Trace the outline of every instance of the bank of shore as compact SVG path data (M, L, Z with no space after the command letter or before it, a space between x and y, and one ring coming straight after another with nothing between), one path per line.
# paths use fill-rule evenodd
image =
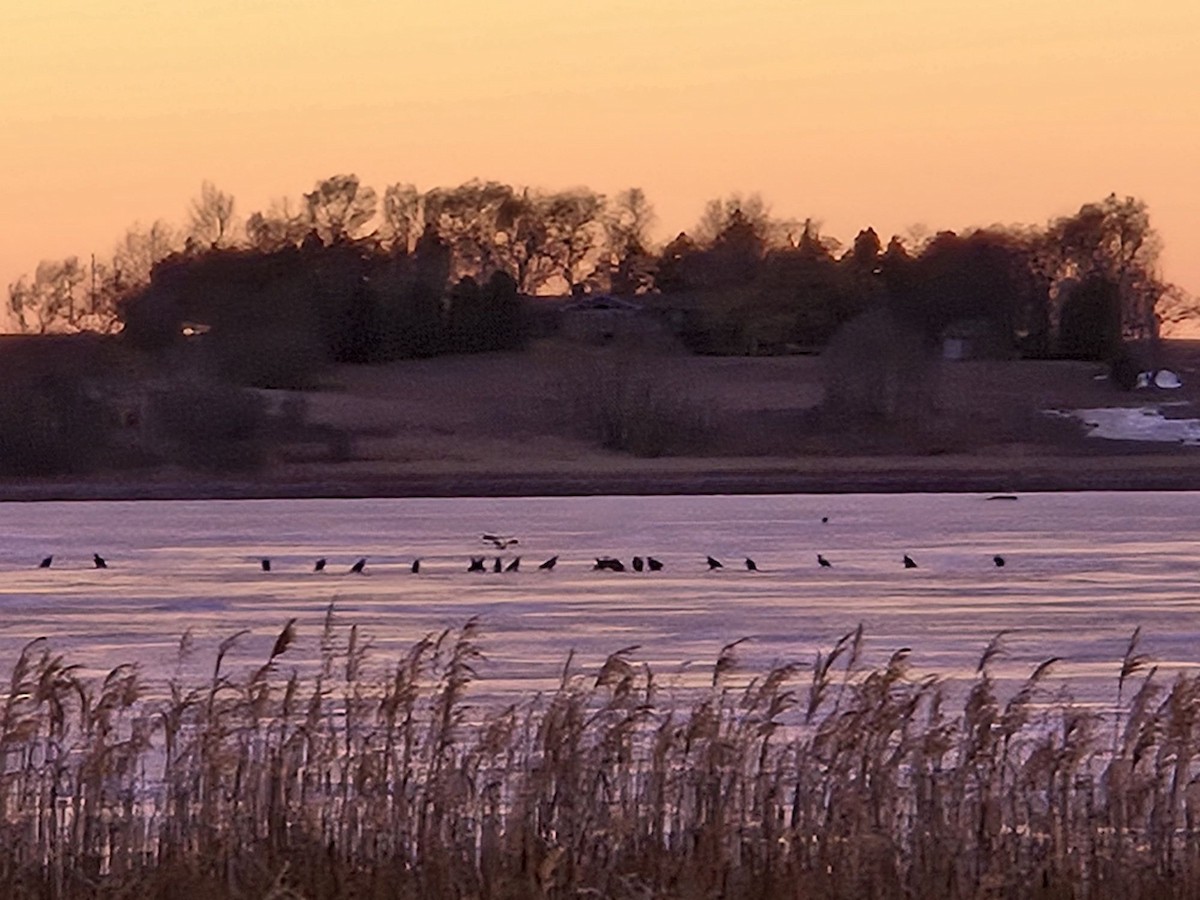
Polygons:
M486 497L624 495L815 493L918 493L941 492L1001 494L1048 491L1200 491L1200 452L1185 451L1175 454L1040 457L1036 459L983 458L978 456L830 458L807 460L720 460L685 458L634 460L597 469L559 465L540 470L523 467L487 472L474 466L415 467L400 471L316 469L223 476L161 473L151 477L98 476L89 478L13 479L0 480L0 501L175 500L347 498Z

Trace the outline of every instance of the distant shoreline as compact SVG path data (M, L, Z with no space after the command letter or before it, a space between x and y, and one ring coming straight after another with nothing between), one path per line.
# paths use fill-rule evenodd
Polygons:
M1121 491L1200 491L1200 455L1180 456L1148 455L1042 459L1035 465L1001 465L996 461L954 459L954 465L939 466L923 458L871 459L868 467L822 466L804 470L761 468L711 468L666 466L601 473L567 472L430 472L336 475L328 477L228 476L161 478L140 481L105 478L71 479L7 479L0 482L0 502L183 500L426 498L659 495L909 493L1014 494L1040 492Z

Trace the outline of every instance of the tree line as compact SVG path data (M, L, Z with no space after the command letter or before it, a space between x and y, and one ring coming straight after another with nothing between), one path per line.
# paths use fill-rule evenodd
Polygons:
M298 202L281 200L241 218L234 197L205 182L181 229L162 222L130 229L107 259L45 261L8 288L9 305L18 327L27 332L120 329L149 345L176 338L182 321L205 322L229 344L270 339L335 360L369 362L403 357L519 346L524 336L518 298L547 294L612 293L685 310L680 336L696 351L739 352L761 337L773 344L823 346L840 326L866 309L882 305L932 335L959 321L986 322L1015 353L1102 358L1115 354L1123 342L1154 340L1163 322L1192 315L1189 301L1157 275L1160 244L1142 200L1112 195L1041 226L995 227L891 237L885 244L872 228L865 228L846 246L821 232L818 223L777 218L758 195L712 199L694 227L658 247L652 238L655 213L643 190L632 188L608 197L584 187L551 192L480 180L421 192L413 184L391 184L380 194L351 174L320 179Z

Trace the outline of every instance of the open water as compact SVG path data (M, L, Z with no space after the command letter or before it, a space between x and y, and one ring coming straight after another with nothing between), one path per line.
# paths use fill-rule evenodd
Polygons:
M585 672L614 650L638 644L634 659L649 664L664 684L703 684L722 645L744 637L737 654L745 676L779 662L811 663L815 655L862 622L868 663L882 663L897 648L910 647L914 674L937 674L952 681L973 677L982 648L997 632L1008 631L995 671L1003 680L1022 679L1044 658L1063 657L1054 674L1079 699L1100 703L1113 695L1121 658L1134 627L1143 628L1142 650L1169 672L1200 665L1200 495L1186 493L1056 493L990 501L980 495L699 496L582 498L0 503L0 679L23 644L38 637L92 674L135 661L152 686L178 674L203 677L221 640L247 628L226 659L234 671L262 664L284 622L295 616L298 641L280 660L280 671L310 667L317 658L325 611L332 602L341 641L352 624L372 642L368 662L385 669L417 639L478 616L485 659L478 667L484 693L518 695L556 685L568 651ZM612 554L628 563L634 554L661 559L663 572L593 572L595 557ZM520 554L520 572L492 574L495 551L480 539L485 532L517 536L520 543L499 554L506 563ZM471 555L487 556L488 573L466 573ZM194 651L181 659L178 639L190 630ZM365 577L346 573L360 555L368 558ZM554 554L560 562L550 573L535 567ZM92 569L93 551L108 559L109 569ZM330 560L324 574L311 572L317 557ZM710 572L704 558L711 554L726 565ZM905 552L919 563L915 570L902 567ZM415 556L423 560L420 575L408 571ZM51 569L36 568L47 554L55 555ZM760 571L746 571L744 557L755 559ZM272 572L259 570L263 556L272 559ZM834 564L819 569L817 552Z

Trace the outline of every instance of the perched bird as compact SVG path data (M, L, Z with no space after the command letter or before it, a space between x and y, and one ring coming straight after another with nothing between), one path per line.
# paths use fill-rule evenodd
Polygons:
M495 557L493 565L493 572L498 573L502 572L502 562L500 557Z
M748 557L745 560L745 566L748 571L758 571L758 568L754 560Z
M993 558L994 565L997 567L1002 567L1006 565L1006 561L1003 556L998 555L994 555Z
M710 571L719 568L724 567L722 563L711 556L707 556L706 560Z
M644 563L643 559L639 556L634 556L632 559L632 568L638 572L642 572L644 568Z
M43 558L39 564L39 568L50 568L53 560L53 555Z
M517 555L504 569L505 572L515 572L519 571L519 568L521 557Z
M548 571L553 570L558 560L558 556L556 555L543 562L538 566L538 570L544 570Z
M596 562L593 568L595 570L607 570L617 572L625 572L625 565L618 559L607 557L596 558Z
M823 555L819 554L817 556L817 561L819 566L825 568L832 567L832 563L826 559Z
M417 558L412 562L411 567L411 574L419 574L420 568L421 559Z
M93 556L94 568L101 569L107 568L106 560L98 554L94 552Z
M917 565L913 559L909 555L905 554L903 557L903 563L905 568L910 569L917 568Z
M268 558L262 558L260 561L260 567L263 572L271 572L271 560ZM103 567L102 563L97 556L97 567Z
M365 558L359 558L351 567L348 574L365 574L364 569L367 559Z
M471 557L469 566L467 572L482 572L486 571L484 563L485 563L485 557Z
M660 561L652 557L648 557L646 561L648 567L650 571L659 571L663 569L663 563Z
M325 568L327 560L324 558L320 558L315 561L313 569L314 572L323 572Z

